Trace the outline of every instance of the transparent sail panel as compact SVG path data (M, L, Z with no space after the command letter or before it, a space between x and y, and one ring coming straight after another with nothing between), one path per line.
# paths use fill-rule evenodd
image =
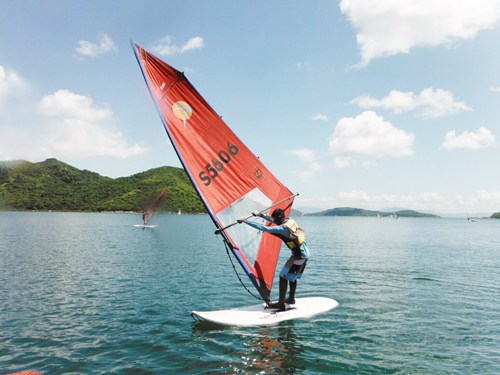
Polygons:
M257 188L256 188L221 211L216 215L224 227L234 222L236 218L245 218L249 216L254 212L259 212L272 204L272 201L267 197ZM230 237L251 264L254 264L262 234L261 232L245 224L242 224L233 226L225 231ZM265 220L259 217L253 217L248 220L255 221L264 224Z

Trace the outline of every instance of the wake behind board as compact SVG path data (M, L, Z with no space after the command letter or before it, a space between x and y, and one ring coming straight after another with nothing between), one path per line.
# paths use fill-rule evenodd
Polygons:
M137 224L133 226L136 227L149 228L153 228L159 226L157 225L149 225Z
M239 308L215 311L192 311L191 315L195 320L212 322L217 324L233 326L246 326L269 325L288 320L294 319L311 317L311 316L326 312L337 307L339 303L334 299L322 297L307 297L296 299L296 304L292 305L287 305L287 311L278 311L275 309L268 309L262 304Z

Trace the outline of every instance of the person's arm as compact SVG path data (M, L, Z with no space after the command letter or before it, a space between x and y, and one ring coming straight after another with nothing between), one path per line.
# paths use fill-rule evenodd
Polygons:
M274 219L273 218L262 213L258 213L252 212L252 215L255 216L260 217L264 219L269 222L274 223Z
M288 230L285 226L281 225L275 226L267 226L256 222L240 219L239 218L238 222L242 222L256 229L273 234L278 234L286 236L290 235Z

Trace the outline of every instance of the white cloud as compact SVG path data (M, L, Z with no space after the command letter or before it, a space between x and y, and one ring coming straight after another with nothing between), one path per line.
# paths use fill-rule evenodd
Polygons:
M373 160L365 160L362 165L366 169L371 169L377 166L377 162L376 162Z
M103 156L125 158L143 154L146 150L141 146L136 144L131 145L120 131L107 129L100 124L92 123L79 122L75 120L71 120L66 123L58 123L50 127L51 132L46 137L52 154L63 158L68 157L72 158L83 157L98 157Z
M480 127L477 132L464 131L461 135L457 135L455 130L448 131L445 136L445 139L442 145L442 147L448 150L459 148L463 148L467 149L476 150L489 147L494 144L496 139L494 134L490 130L483 127Z
M361 65L366 66L373 58L389 56L401 53L408 53L414 47L443 45L450 46L462 40L473 39L480 30L493 27L500 20L500 2L496 0L380 0L341 0L340 9L357 31L356 39L361 55Z
M440 89L426 88L420 93L418 102L423 108L421 115L428 118L442 117L450 115L460 111L468 111L473 110L467 106L465 102L455 100L452 93L448 91Z
M322 121L326 122L329 121L329 117L328 116L323 114L318 113L311 116L311 118L312 121Z
M290 152L292 154L298 157L300 161L307 162L311 162L315 161L316 156L315 155L315 151L310 149L300 149L298 150L294 150Z
M319 162L317 160L315 151L310 149L301 149L297 150L290 151L291 154L297 156L300 162L307 164L305 168L295 173L303 180L307 180L319 171L323 169L323 165Z
M487 207L499 207L500 205L500 191L493 191L493 192L485 190L477 190L470 200L472 205L483 205L485 204L489 206Z
M7 73L7 71L0 65L0 99L8 95L12 90L21 85L21 79L16 73L12 72Z
M151 49L152 51L157 53L160 55L176 55L185 53L189 51L194 50L200 49L204 47L204 40L202 37L198 36L189 39L184 45L180 46L174 45L172 36L166 36L154 45Z
M408 156L413 154L413 144L415 136L395 127L372 111L366 111L354 118L343 118L339 120L329 142L329 149L332 155L336 158L335 163L338 167L343 166L353 166L354 158L358 156L379 157L401 157Z
M0 113L7 107L7 103L8 99L19 94L20 94L26 90L28 86L26 82L16 73L12 71L8 71L0 65Z
M337 168L346 168L354 166L356 164L356 160L352 157L348 156L336 156L334 159L334 166Z
M496 86L498 87L490 87L490 91L491 91L495 92L500 93L500 86Z
M146 153L147 149L139 145L130 143L122 133L113 127L113 113L108 109L97 108L90 97L79 95L66 90L60 90L44 97L38 103L38 113L43 116L32 123L36 117L33 112L30 120L31 124L24 126L3 126L0 141L0 160L22 159L39 160L51 157L59 158L64 160L70 158L90 158L103 156L125 158Z
M411 92L406 92L406 93L396 90L392 90L389 95L382 99L375 99L367 95L363 95L356 98L350 102L356 104L360 107L365 109L378 108L382 108L391 110L395 113L399 113L406 112L413 110L417 105L417 99L416 95Z
M41 113L56 120L49 127L49 131L46 136L45 147L49 147L54 154L63 157L84 157L107 156L124 158L145 153L145 149L138 145L131 145L120 131L109 129L112 118L112 112L108 109L102 109L95 107L92 98L76 94L66 90L59 90L53 94L43 97L39 103L38 108Z
M339 192L338 195L341 200L348 202L365 202L371 200L370 196L366 192L353 190L354 191L346 192Z
M111 111L107 109L103 109L95 108L93 104L93 100L89 97L73 93L67 90L59 90L53 94L43 97L39 103L38 108L40 112L48 116L61 118L66 121L77 120L77 121L96 122L104 120L112 115Z
M114 43L112 39L107 34L103 34L99 36L99 40L97 44L88 41L82 40L78 42L78 46L76 49L77 54L90 57L95 57L113 51L118 50Z
M403 92L396 90L392 90L389 95L381 99L376 99L366 95L360 96L350 101L364 109L379 108L383 108L398 113L408 112L413 110L420 109L419 115L426 118L435 118L448 116L461 111L470 111L471 109L465 102L456 100L451 92L446 90L429 88L424 89L418 95L411 92Z

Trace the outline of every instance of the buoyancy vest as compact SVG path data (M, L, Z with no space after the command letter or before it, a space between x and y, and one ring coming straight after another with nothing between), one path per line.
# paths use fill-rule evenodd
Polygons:
M301 228L298 225L293 219L287 219L281 224L288 229L289 233L289 237L287 238L283 236L282 239L290 250L295 251L299 249L301 245L305 240L305 231Z

